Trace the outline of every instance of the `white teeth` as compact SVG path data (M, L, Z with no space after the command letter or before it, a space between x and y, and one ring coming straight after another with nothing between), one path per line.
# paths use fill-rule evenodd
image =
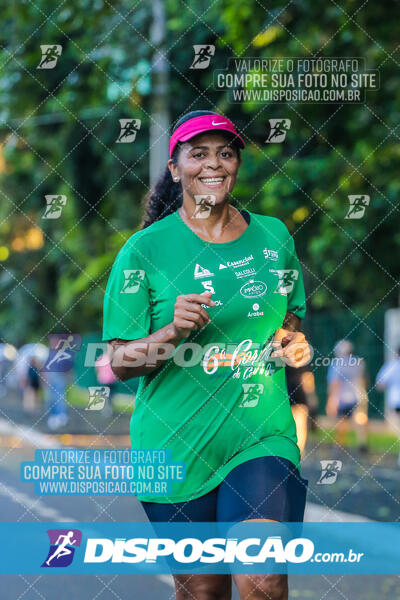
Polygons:
M223 181L223 178L221 177L219 178L200 178L201 181L205 183L219 183Z

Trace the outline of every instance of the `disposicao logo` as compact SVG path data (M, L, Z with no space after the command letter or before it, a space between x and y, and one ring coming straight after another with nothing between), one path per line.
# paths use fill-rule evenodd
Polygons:
M44 567L66 567L71 564L75 553L75 548L80 546L82 538L82 534L80 530L76 529L55 529L53 530L47 530L50 542L50 546L48 554L44 562L41 566Z
M252 298L259 297L265 294L267 290L267 286L264 282L251 280L251 281L242 286L240 290L241 295L247 298Z
M169 557L179 563L186 564L199 562L208 564L225 563L263 564L267 559L271 558L277 563L283 563L287 562L298 563L307 562L313 556L314 546L312 540L305 538L296 538L289 541L285 544L280 536L270 536L264 541L260 538L250 538L242 540L222 538L211 538L203 541L195 538L183 538L178 541L168 538L120 538L116 539L102 538L91 538L87 541L84 558L84 563L156 563L160 557ZM250 554L246 553L249 547L253 548ZM255 553L254 548L258 549L258 554Z

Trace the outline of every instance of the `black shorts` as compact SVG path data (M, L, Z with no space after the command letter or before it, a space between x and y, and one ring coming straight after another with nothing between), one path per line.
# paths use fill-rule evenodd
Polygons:
M235 467L218 486L203 496L187 502L169 503L141 502L150 522L239 522L244 520L261 518L284 522L303 522L308 480L302 478L294 464L284 458L273 456L268 456L249 460Z
M303 405L307 406L307 399L305 394L303 388L297 387L292 390L288 390L289 401L291 406L299 405Z
M346 418L350 418L352 416L355 409L357 405L357 403L353 403L355 404L341 406L338 407L337 414L338 417Z
M291 406L296 405L307 405L307 399L302 383L302 376L308 369L307 367L293 368L295 367L286 366L286 378L287 388L290 404Z

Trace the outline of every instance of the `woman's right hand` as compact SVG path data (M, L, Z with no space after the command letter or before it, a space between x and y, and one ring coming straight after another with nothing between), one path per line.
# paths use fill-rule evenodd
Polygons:
M202 304L209 306L215 306L216 304L211 298L212 292L207 291L200 294L193 294L179 295L176 300L174 312L174 319L172 324L177 336L181 338L185 338L189 336L192 331L203 328L210 320L208 313L201 305Z

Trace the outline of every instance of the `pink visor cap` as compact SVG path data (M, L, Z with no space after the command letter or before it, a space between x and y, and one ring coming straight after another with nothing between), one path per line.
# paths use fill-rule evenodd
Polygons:
M170 137L169 146L169 156L171 157L174 149L178 141L184 142L199 134L207 131L216 130L228 131L238 138L239 141L242 148L245 148L245 143L241 136L238 134L234 125L230 120L222 116L213 114L212 114L195 117L181 124Z

